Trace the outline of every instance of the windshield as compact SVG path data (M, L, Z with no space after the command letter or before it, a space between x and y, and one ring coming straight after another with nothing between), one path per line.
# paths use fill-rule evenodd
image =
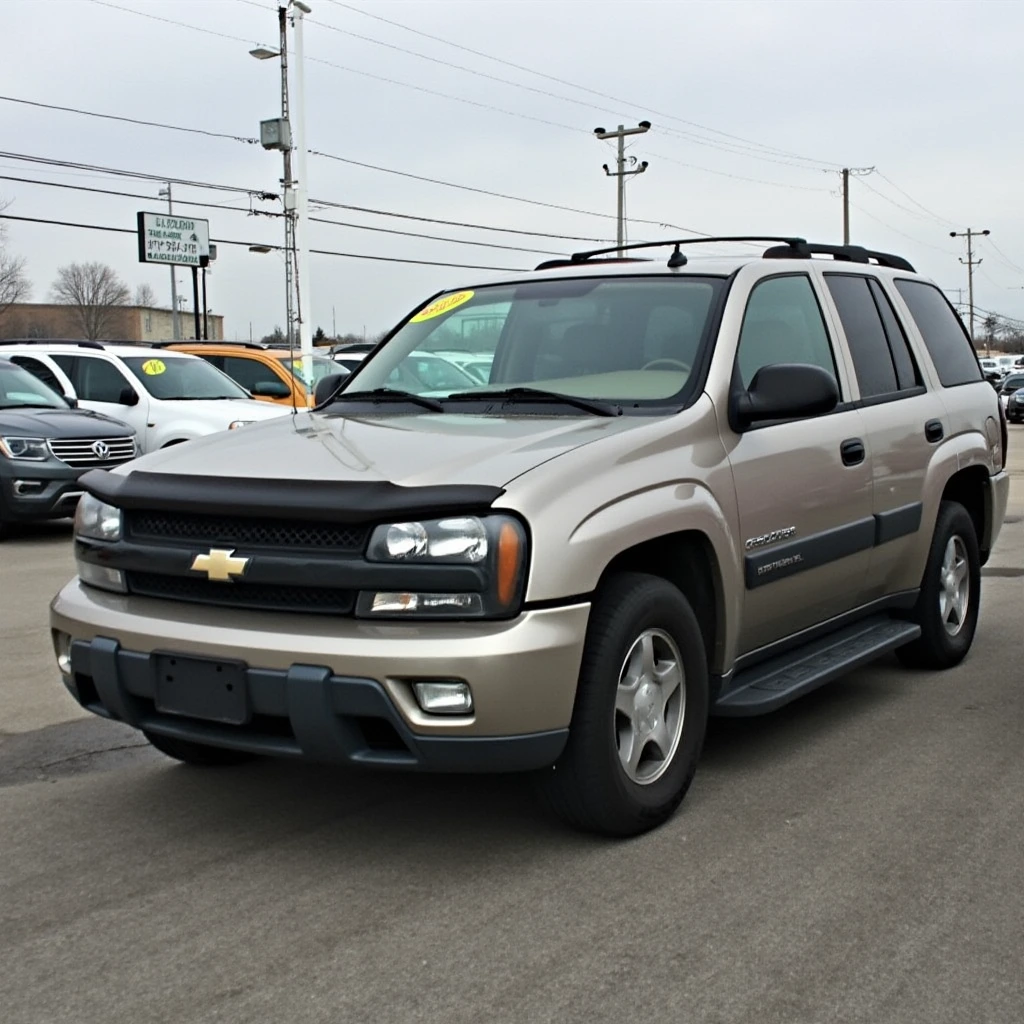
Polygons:
M288 358L281 361L283 366L291 372L310 390L323 378L338 372L337 366L333 360L319 356L310 356L312 376L312 381L308 380L304 371L304 361L302 357L294 359Z
M66 410L70 408L65 400L31 373L12 364L0 367L0 409L6 409L30 407L59 409Z
M186 400L250 398L249 394L229 377L203 359L194 356L162 354L158 357L123 357L124 362L153 397L162 400L182 399Z
M690 276L549 280L460 291L443 295L412 316L360 371L350 387L360 391L384 387L443 398L449 394L495 393L525 387L577 397L599 399L618 404L662 403L684 392L710 329L715 300L725 285L724 279ZM472 411L472 402L446 403L445 412Z

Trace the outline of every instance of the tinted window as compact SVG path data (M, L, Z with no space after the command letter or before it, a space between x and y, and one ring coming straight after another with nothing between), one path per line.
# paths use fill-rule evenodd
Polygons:
M902 279L895 282L897 289L909 308L935 366L942 384L948 386L981 381L982 377L975 352L965 330L943 294L934 286L917 281Z
M802 274L768 279L756 285L749 298L739 341L738 366L744 387L748 388L756 373L762 366L780 363L799 363L820 366L836 378L835 362L822 315L809 279Z
M862 397L866 398L893 393L898 389L896 371L879 313L865 277L828 274L825 280L835 302L851 353Z
M904 331L895 314L890 300L876 280L869 278L869 288L873 296L885 329L897 374L898 383L901 390L920 386L921 379Z
M27 356L15 355L11 357L11 361L30 373L60 395L63 394L63 387L58 379L49 366L37 359Z
M128 381L115 365L103 359L79 356L76 365L75 388L79 398L86 401L103 402L117 404L121 403L122 392L131 386Z
M224 361L224 372L243 387L251 392L257 384L271 383L276 384L282 384L286 383L270 367L258 360L234 356L225 356Z
M185 399L249 398L247 392L241 389L233 380L201 358L185 355L173 356L166 354L153 357L124 357L124 362L153 397L164 400Z

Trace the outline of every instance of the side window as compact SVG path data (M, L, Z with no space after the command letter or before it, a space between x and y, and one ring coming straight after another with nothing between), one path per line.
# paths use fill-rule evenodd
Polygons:
M816 365L826 370L838 381L833 353L823 318L809 278L803 274L766 279L755 286L749 298L740 335L737 360L743 386L748 387L761 366L779 363L799 363Z
M878 309L869 288L868 279L862 276L826 274L825 279L836 306L851 353L862 399L898 392L897 373Z
M272 383L277 384L283 383L280 377L268 366L258 360L243 358L235 356L225 356L223 371L243 387L250 391L258 384Z
M52 354L50 357L60 368L71 381L77 393L78 389L78 381L74 369L76 356L65 354Z
M93 357L77 356L76 374L73 378L78 396L81 400L120 404L122 393L125 389L130 387L129 383L116 366L106 360Z
M908 307L934 363L942 385L947 387L980 381L982 377L976 354L966 331L943 294L934 286L918 281L899 279L894 284Z
M37 359L28 356L14 355L10 361L23 368L60 395L64 393L64 387L50 368L44 363Z
M879 283L873 279L869 279L869 287L884 326L897 375L898 384L901 390L915 388L921 385L922 381L905 333L893 309L891 302Z

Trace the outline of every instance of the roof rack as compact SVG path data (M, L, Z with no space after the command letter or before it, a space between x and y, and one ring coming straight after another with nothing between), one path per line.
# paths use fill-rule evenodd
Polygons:
M104 349L105 345L101 342L77 339L72 340L58 339L32 338L28 339L6 339L0 340L0 346L43 345L59 345L74 346L92 349Z
M879 266L911 272L915 272L914 268L904 257L868 249L855 245L836 245L809 243L803 240L795 240L795 243L779 245L767 249L763 254L764 258L790 259L795 258L810 258L815 255L831 255L837 261L867 264L873 261Z
M572 258L562 258L545 261L538 265L534 270L538 270L554 269L576 265L582 261L576 258L581 254L573 254ZM642 257L616 257L612 258L592 261L604 264L613 263L628 263L651 262L650 258Z
M265 350L268 346L262 343L243 341L226 341L211 339L180 339L174 340L157 341L141 343L153 348L167 348L178 345L225 345L250 349Z

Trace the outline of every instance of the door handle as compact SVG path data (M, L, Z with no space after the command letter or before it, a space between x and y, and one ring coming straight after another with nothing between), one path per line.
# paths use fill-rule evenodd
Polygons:
M866 453L865 445L861 439L857 438L853 438L842 441L841 448L841 455L844 465L851 466L856 465L864 461Z
M928 442L935 443L941 440L944 435L944 429L940 420L929 420L925 425L925 435Z

